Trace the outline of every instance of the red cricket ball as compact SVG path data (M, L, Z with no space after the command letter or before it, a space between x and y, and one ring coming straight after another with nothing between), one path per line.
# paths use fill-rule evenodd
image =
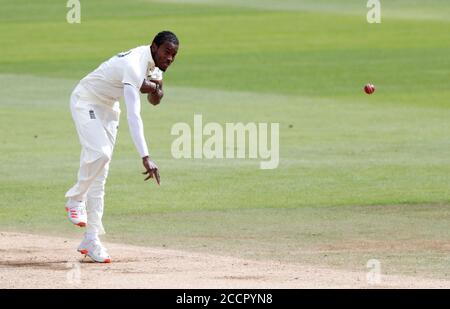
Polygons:
M369 94L373 94L371 93L375 92L375 87L374 85L369 83L370 84L366 84L364 88L365 93Z

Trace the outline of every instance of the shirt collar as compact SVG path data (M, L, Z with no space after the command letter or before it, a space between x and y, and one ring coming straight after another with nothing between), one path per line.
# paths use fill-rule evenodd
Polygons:
M148 60L149 58L148 63L148 67L150 71L153 71L155 67L155 63L152 57L151 52L150 46L148 46Z

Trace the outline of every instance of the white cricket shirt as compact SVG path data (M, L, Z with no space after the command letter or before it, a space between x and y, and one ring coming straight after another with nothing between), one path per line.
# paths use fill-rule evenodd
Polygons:
M103 63L96 69L81 80L80 82L87 90L103 102L111 106L123 96L124 84L130 84L139 90L145 78L156 80L162 80L162 71L156 67L152 57L149 45L137 47L126 52L119 53Z

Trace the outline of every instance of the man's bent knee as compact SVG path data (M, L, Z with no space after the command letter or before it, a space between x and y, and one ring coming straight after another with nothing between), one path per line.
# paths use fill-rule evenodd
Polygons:
M99 160L102 162L106 164L107 163L111 161L112 156L111 152L103 151L99 153Z

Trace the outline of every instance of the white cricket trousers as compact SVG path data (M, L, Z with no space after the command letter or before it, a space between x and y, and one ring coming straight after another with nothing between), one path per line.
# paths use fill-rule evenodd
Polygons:
M80 163L77 182L72 188L68 190L65 196L71 199L86 202L87 212L87 233L97 234L100 235L105 233L102 221L104 202L105 184L116 139L118 128L120 115L119 102L116 102L111 106L101 102L87 91L83 86L79 84L72 93L70 105L72 115L80 141L81 147Z

